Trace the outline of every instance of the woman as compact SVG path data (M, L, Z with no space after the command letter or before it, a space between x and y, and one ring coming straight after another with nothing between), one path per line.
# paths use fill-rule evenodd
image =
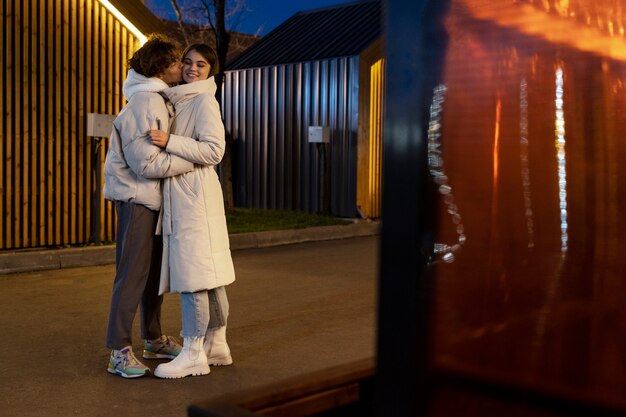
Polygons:
M157 129L150 132L153 143L169 152L195 164L194 171L164 180L162 222L163 246L163 260L159 293L170 292L181 292L183 350L173 361L158 366L154 373L159 378L180 378L191 375L204 375L210 372L209 365L230 365L232 358L226 340L226 324L228 313L228 302L224 286L236 280L231 257L221 187L214 167L222 160L225 149L225 135L218 102L215 98L216 86L212 75L217 72L216 55L208 45L194 44L184 52L182 76L185 84L163 90L177 111L171 135Z

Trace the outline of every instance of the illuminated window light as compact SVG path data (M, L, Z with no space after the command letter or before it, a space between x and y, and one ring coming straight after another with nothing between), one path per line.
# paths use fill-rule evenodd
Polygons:
M147 41L147 37L135 26L118 10L107 0L99 0L102 5L110 12L131 32L139 39L141 46Z

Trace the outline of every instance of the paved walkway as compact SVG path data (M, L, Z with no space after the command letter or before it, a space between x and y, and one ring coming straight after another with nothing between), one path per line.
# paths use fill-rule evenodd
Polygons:
M0 416L156 416L160 417L185 416L188 404L280 381L300 375L370 357L374 354L376 289L378 237L371 236L233 251L238 280L228 288L230 301L229 340L235 362L233 366L213 369L209 376L164 381L153 377L128 380L106 373L109 352L103 345L114 267L110 265L41 271L0 276L0 327L5 338L0 364ZM168 295L164 304L164 331L176 335L180 328L180 308L177 296ZM141 341L135 340L135 352L141 351ZM153 369L161 361L147 361Z

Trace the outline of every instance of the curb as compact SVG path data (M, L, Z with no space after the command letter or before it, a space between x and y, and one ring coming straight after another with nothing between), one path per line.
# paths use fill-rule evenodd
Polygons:
M56 249L15 251L0 253L0 275L16 273L112 264L115 263L115 245L107 245L103 246L92 246ZM230 235L230 248L234 251L238 250L253 249L317 241L332 240L378 235L380 231L380 221L358 221L347 225L326 226L252 233L246 233Z

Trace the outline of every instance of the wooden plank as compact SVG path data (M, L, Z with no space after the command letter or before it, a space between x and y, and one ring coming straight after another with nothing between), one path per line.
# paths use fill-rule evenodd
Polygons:
M107 44L106 48L106 52L107 56L105 61L111 64L107 65L106 72L106 95L107 99L106 108L106 112L114 112L113 103L113 68L114 64L113 59L113 37L115 30L115 23L113 18L110 13L107 12L107 27L110 31L106 35ZM108 28L113 28L112 30Z
M45 246L54 244L54 220L53 213L54 201L53 197L54 193L54 178L52 172L52 167L54 163L54 119L53 115L54 111L52 96L54 78L53 73L54 55L53 51L54 39L54 8L51 0L42 3L42 7L45 7L45 13L41 23L46 27L46 40L43 53L45 54L47 65L41 69L47 73L44 76L46 80L46 87L43 92L45 99L41 101L45 109L46 121L46 140L44 150L46 160L44 174L42 179L45 183L46 196L45 203L45 218L44 222L45 226Z
M29 81L29 71L24 71L24 67L28 65L30 44L30 27L28 3L23 1L17 7L20 25L16 33L15 44L16 48L15 61L20 67L20 71L15 70L15 100L16 116L14 121L15 125L14 163L15 161L14 174L15 194L14 194L15 238L14 248L21 248L26 247L28 242L28 234L29 218L28 214L29 200L29 192L28 188L30 173L29 168L28 147L31 136L29 120L30 116L29 95L30 86Z
M92 93L93 86L92 51L95 45L94 40L94 33L92 30L93 19L92 21L93 5L92 0L87 0L85 3L84 19L85 23L85 40L83 48L85 73L84 86L84 105L82 110L83 118L87 114L93 112ZM85 146L84 166L85 174L85 179L84 183L85 191L85 225L88 237L91 233L91 217L92 205L91 196L93 192L92 173L92 160L91 156L93 152L93 140L84 134Z
M38 232L37 236L38 240L38 246L45 246L47 242L46 237L47 224L46 220L47 192L46 181L47 135L46 122L47 124L46 93L46 79L48 73L46 40L47 38L46 26L50 26L46 11L46 1L39 1L38 24L38 31L39 35L38 44L38 67L39 71L38 76L38 113L39 119L38 123L39 149L39 177L37 182L37 186L39 195Z
M46 241L46 245L52 245L55 241L55 231L54 204L54 185L55 177L53 168L54 166L54 142L55 134L54 103L53 96L55 79L54 75L55 51L55 38L56 16L54 13L54 0L48 0L47 5L47 13L46 20L49 22L47 26L47 31L46 54L49 70L47 68L47 82L45 106L46 110L46 126L47 134L46 153L47 157L46 168L46 191L47 195L46 214L47 236Z
M112 89L113 83L113 75L112 77L113 69L111 67L113 63L112 56L112 48L113 50L112 40L113 36L112 25L113 20L110 14L107 11L107 17L108 25L104 28L103 32L106 42L106 57L102 60L103 68L106 68L106 77L107 81L106 86L106 95L107 100L106 105L103 109L105 113L113 114L114 110L112 101L113 93ZM113 221L109 227L113 228Z
M6 107L4 120L6 124L6 142L5 157L6 169L5 188L6 192L3 196L6 200L5 222L6 228L3 248L13 248L13 243L12 235L13 231L13 221L12 214L13 210L12 203L12 195L13 191L12 182L12 172L13 160L12 149L14 140L13 137L13 79L13 69L15 64L13 42L13 35L15 31L9 30L6 35L4 46L4 50L7 57L5 69L5 75L3 88L5 93ZM13 27L14 0L8 0L6 14L6 27Z
M6 124L6 135L7 135L5 156L6 166L6 214L5 218L6 228L5 243L4 248L13 248L13 223L14 225L12 200L13 188L12 181L13 175L13 145L14 141L13 122L14 117L13 106L13 96L14 90L13 86L14 80L13 76L15 61L15 52L13 36L16 31L8 30L4 46L7 56L7 63L5 69L6 75L4 89L6 100L6 114L5 118ZM7 27L13 27L14 11L14 0L7 0L6 23Z
M62 200L61 175L62 165L61 152L62 132L61 128L62 120L62 97L61 76L63 69L62 57L60 55L62 43L62 33L63 23L62 2L56 2L55 17L55 26L57 29L55 32L55 94L55 118L55 134L54 138L55 148L55 157L53 167L55 182L54 192L55 198L55 209L54 213L55 223L55 244L61 244L63 235L61 227L62 207Z
M100 57L99 64L100 66L98 80L104 79L105 75L105 56L107 35L104 17L106 13L105 9L101 6L98 7L101 12L99 31L99 45ZM109 234L113 235L112 231L108 232L112 227L113 220L109 215L107 210L107 215L101 225L101 233ZM100 94L99 112L104 112L106 107L104 99L105 94L104 93L102 83L99 84ZM105 207L107 204L103 199L100 201L101 207L101 212L105 214ZM108 146L106 146L101 153L105 155ZM101 163L103 163L103 157L102 155Z
M0 88L3 88L5 92L0 98L0 161L6 161L4 149L5 143L8 142L8 137L4 136L5 116L5 109L6 89L4 88L6 84L6 66L8 61L7 56L7 48L4 47L5 44L4 31L0 29L0 43L2 62L5 63L5 67L0 76ZM6 195L4 181L5 181L4 170L0 168L0 213L4 213L5 208L4 197ZM2 15L5 16L3 23L8 27L7 0L0 2L0 8L2 11ZM3 219L0 219L0 249L5 249L4 238L4 233L5 231ZM7 104L7 110L9 107Z
M19 244L20 248L27 247L28 243L29 215L28 216L29 200L29 156L28 147L31 135L29 122L30 116L29 73L22 70L20 75L21 83L15 85L19 86L21 106L21 130L19 151L20 155L19 162L20 166L16 171L21 197L18 202L19 206L20 223ZM28 1L23 1L21 13L22 25L22 30L20 31L21 57L19 61L23 67L28 65L30 42L30 25Z
M105 107L103 88L101 81L105 74L104 56L106 45L106 35L104 21L105 9L100 5L95 5L98 12L96 21L98 24L97 38L93 40L97 46L99 52L95 58L94 63L94 74L95 78L98 82L97 86L100 97L100 101L95 104L98 112L102 112ZM100 213L104 213L104 218L100 225L100 233L101 239L109 240L105 236L109 235L110 224L112 221L107 210L108 205L104 199L100 199ZM107 148L106 143L102 144L101 156L98 162L101 172L104 162L104 158ZM100 185L94 183L94 188Z
M121 47L118 53L119 64L118 79L118 83L119 87L118 92L118 113L121 108L123 100L122 88L123 84L126 65L127 59L129 35L131 34L127 30L125 26L121 26L121 30L120 43Z
M17 248L21 247L22 241L23 219L23 215L21 203L23 196L22 184L20 174L22 167L22 155L21 151L23 140L23 126L20 121L26 112L23 107L23 100L22 95L24 84L21 68L16 67L14 71L14 83L12 87L15 89L14 96L14 127L13 170L14 191L13 202L13 206L14 240L13 247ZM16 27L14 39L13 50L15 52L14 61L18 66L22 62L21 57L23 53L23 49L21 44L24 27L22 21L22 11L20 5L14 8Z
M76 75L73 79L73 84L72 115L74 119L72 125L74 130L71 141L73 149L73 154L72 161L74 165L71 176L72 182L72 191L73 200L72 207L76 221L70 222L75 225L73 233L73 243L83 243L86 241L84 232L85 228L85 215L84 210L85 206L84 199L85 195L84 184L84 154L85 146L84 121L86 117L84 113L84 22L83 16L85 0L80 1L74 0L73 4L75 8L74 23L72 26L72 32L73 46L72 50L76 57L73 61Z
M92 106L92 112L99 112L99 103L97 98L100 94L100 66L99 61L101 48L102 49L100 44L101 40L100 11L102 6L95 0L93 0L93 18L92 39L92 43L94 51L92 59L92 68L91 72L93 89ZM101 223L99 232L102 240L102 233L106 220L106 215L105 218ZM104 201L100 201L96 203L100 205L100 212L103 213ZM92 187L96 187L95 180L95 175L94 177Z
M122 26L118 20L115 20L114 25L114 32L113 36L114 42L111 51L113 59L113 87L113 106L112 108L113 114L117 114L120 109L120 99L122 86L120 82L121 65L122 65L120 57L121 53L119 46L121 42L121 36Z
M77 22L76 15L77 5L76 0L66 0L68 4L68 32L69 34L67 54L68 58L69 80L69 84L70 91L67 91L66 97L68 112L66 116L67 125L64 162L66 177L66 191L68 195L68 203L66 221L66 230L68 230L68 235L69 243L73 244L77 243L77 223L78 219L76 210L77 206L77 143L79 139L77 136L77 100L80 99L77 93L78 63L76 54L77 48Z
M63 1L64 6L63 11L63 50L65 53L63 56L63 88L62 95L63 99L62 110L63 136L57 139L62 141L62 154L61 158L62 182L62 188L60 193L63 201L62 210L62 243L66 244L70 242L70 228L69 223L73 223L71 220L70 202L69 161L69 145L68 141L71 141L70 122L70 108L69 103L70 99L69 95L70 77L72 74L72 65L69 52L71 43L70 16L70 8L69 1Z
M39 76L38 68L42 66L39 57L39 27L37 19L38 13L38 2L35 0L30 0L30 25L31 29L30 34L30 77L29 84L30 94L29 116L30 120L29 151L26 155L30 160L30 180L28 184L28 193L30 196L30 202L28 206L28 210L30 217L28 228L28 242L27 247L33 247L38 245L38 214L39 210L38 197L39 192L37 180L40 165L38 160L41 136L39 130L38 94L39 88Z

